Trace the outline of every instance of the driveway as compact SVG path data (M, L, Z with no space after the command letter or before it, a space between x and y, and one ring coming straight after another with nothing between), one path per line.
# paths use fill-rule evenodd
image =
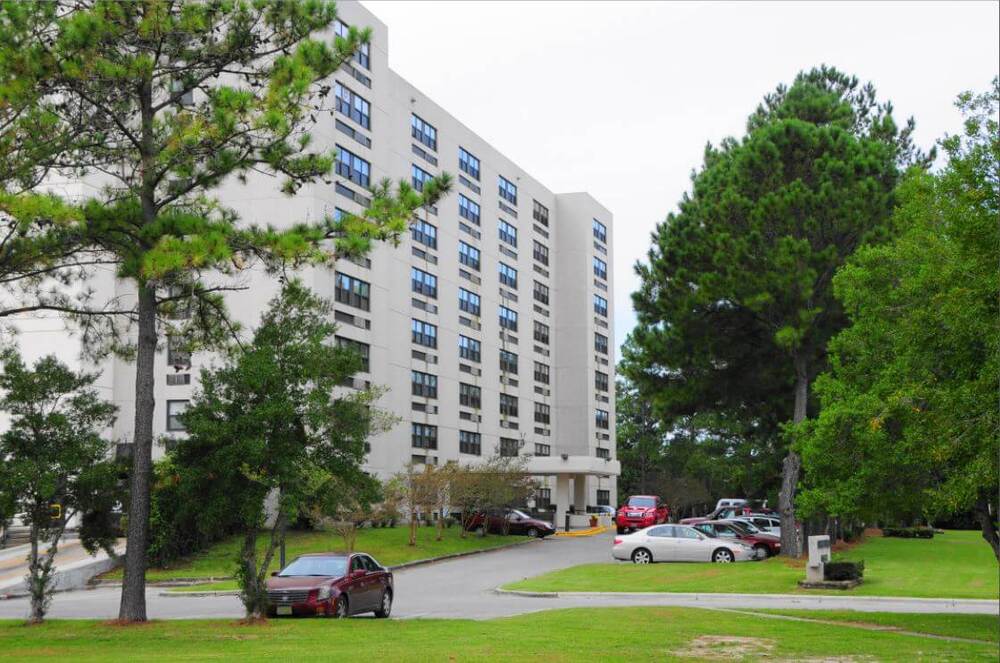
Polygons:
M998 614L997 602L956 601L837 596L705 594L634 594L615 596L592 594L539 597L497 594L494 590L497 586L558 569L585 563L610 561L611 534L592 537L548 539L530 544L402 570L395 572L397 595L393 615L400 618L451 618L486 619L560 608L630 606L670 606L742 609L753 608L846 609L865 611L916 612L940 612ZM204 618L236 618L242 616L242 607L237 597L161 597L159 588L147 591L148 616L155 619ZM110 619L117 616L120 594L119 589L96 589L62 593L55 595L49 617L54 618L85 618ZM23 618L28 612L27 599L0 601L0 618Z

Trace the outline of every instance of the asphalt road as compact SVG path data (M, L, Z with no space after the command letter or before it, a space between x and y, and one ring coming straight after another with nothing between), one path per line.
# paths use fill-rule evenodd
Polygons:
M671 594L606 596L587 594L560 595L556 598L499 595L494 590L497 586L557 569L592 562L610 562L611 534L582 538L554 538L517 547L396 571L396 595L393 616L399 618L452 618L485 619L559 608L629 606L675 606L740 609L755 608L846 609L864 611L915 612L942 612L998 614L997 602L953 601L862 597L738 595L730 594ZM148 616L155 619L204 618L237 618L242 616L242 607L237 597L161 597L159 588L151 588L147 593ZM118 589L107 588L60 593L54 596L49 617L112 619L117 615L120 593ZM0 600L0 618L23 618L28 612L27 599Z

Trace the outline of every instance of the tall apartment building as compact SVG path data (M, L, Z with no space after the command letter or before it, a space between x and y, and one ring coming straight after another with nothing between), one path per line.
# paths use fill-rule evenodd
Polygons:
M496 454L529 456L528 467L544 483L536 502L557 504L557 509L615 503L619 464L615 457L612 216L587 193L554 194L387 67L388 27L356 2L339 2L340 30L352 25L373 27L373 42L333 76L335 113L320 117L313 133L315 145L337 152L335 183L308 185L291 198L280 193L275 180L258 174L246 185L234 182L223 186L218 196L248 221L281 225L343 211L359 212L368 200L367 188L383 178L410 180L418 190L427 178L445 171L455 175L455 189L433 209L421 212L400 246L379 245L366 260L340 261L334 269L309 269L302 276L311 288L335 302L339 342L360 350L365 367L354 383L388 387L378 405L403 419L394 429L371 440L366 467L384 478L411 463L469 462ZM153 453L161 457L170 438L184 434L177 415L184 410L196 385L198 368L212 360L210 356L183 357L168 347L158 360L156 433L161 439ZM127 442L131 436L135 366L118 360L108 360L101 384L121 410L114 437ZM250 328L278 286L265 275L248 274L246 290L227 296L234 317ZM52 329L34 320L35 338L51 349ZM108 275L101 286L123 298L132 295Z

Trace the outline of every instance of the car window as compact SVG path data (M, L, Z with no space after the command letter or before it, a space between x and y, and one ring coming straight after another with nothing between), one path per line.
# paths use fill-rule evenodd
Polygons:
M674 528L673 526L661 526L652 528L647 532L647 536L662 538L671 538L675 537Z
M308 576L323 576L338 577L344 575L347 562L344 557L331 557L310 556L299 558L280 571L279 577Z
M351 560L350 567L350 571L360 570L364 569L363 563L360 556L354 556Z
M526 519L530 517L523 512L515 509L510 510L510 516L513 518L519 518Z
M693 528L689 527L674 527L675 535L679 538L696 539L700 538L697 532Z
M704 533L712 534L712 526L707 524L699 524L694 526L694 528Z
M631 497L628 501L627 505L634 507L656 507L656 502L655 498L649 497Z
M721 524L717 524L715 527L715 532L718 536L722 537L731 538L736 538L738 535L737 531L731 526Z
M367 570L372 571L377 571L381 570L381 566L370 557L365 555L362 556L362 560Z

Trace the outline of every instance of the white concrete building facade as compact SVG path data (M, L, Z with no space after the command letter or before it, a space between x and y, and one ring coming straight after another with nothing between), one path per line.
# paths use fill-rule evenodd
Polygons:
M529 467L544 483L536 502L558 504L558 509L615 503L618 468L615 443L613 303L613 227L611 213L586 193L555 194L387 67L388 27L355 1L337 3L342 24L373 28L372 44L332 78L335 112L317 117L313 146L338 153L335 183L305 186L292 198L279 192L279 179L255 174L248 183L226 183L217 195L246 221L280 226L344 211L359 212L367 199L366 188L385 178L414 182L446 171L455 177L454 190L433 210L423 211L399 246L379 245L365 261L340 260L334 269L311 269L301 275L312 289L335 302L339 341L357 347L366 358L366 369L355 380L388 388L378 405L402 418L401 424L371 440L366 468L384 478L402 469L407 462L473 462L497 453L529 456ZM198 369L212 361L211 356L179 357L165 348L158 358L154 458L162 456L170 439L185 434L175 415L183 410L197 386ZM100 385L121 409L114 437L130 442L134 405L134 364L109 359ZM246 276L247 289L226 295L232 314L247 327L253 326L278 284L260 273ZM29 355L51 347L55 323L24 320L21 345L36 345ZM109 276L101 279L117 297L131 297L128 287Z

